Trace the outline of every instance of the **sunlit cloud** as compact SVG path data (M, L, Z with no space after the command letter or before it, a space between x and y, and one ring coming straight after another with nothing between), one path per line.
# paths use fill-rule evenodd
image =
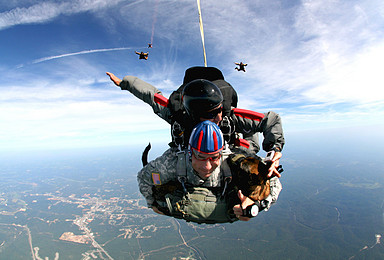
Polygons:
M52 2L45 2L37 4L27 7L17 7L11 10L6 12L0 13L0 30L17 25L23 24L40 23L44 23L49 21L53 19L62 14L69 15L78 13L82 12L99 10L105 8L116 5L118 3L123 1L121 0L95 0L91 1L87 0L78 0L76 1L66 1L58 3Z
M280 3L269 3L264 5L259 2L253 5L242 2L234 5L230 8L217 8L216 4L207 4L206 9L207 35L214 36L215 50L224 53L221 57L229 64L235 61L243 61L248 63L247 73L237 73L233 69L229 77L244 98L249 106L254 99L253 108L264 102L273 106L277 103L290 103L294 100L304 103L319 102L326 104L331 103L355 102L364 103L383 99L384 91L380 91L380 85L384 80L384 75L379 70L384 66L383 35L378 28L384 26L384 19L377 10L383 10L384 4L376 2L378 6L372 3L356 1L304 1L293 4L289 8L283 9ZM243 30L233 24L245 26L253 30ZM244 19L237 19L236 12L241 12ZM228 1L223 1L220 5L229 5Z
M128 140L133 141L128 137L136 134L141 135L153 131L168 132L168 124L164 122L149 109L147 105L141 102L137 102L136 98L129 95L122 95L121 90L113 89L95 92L86 87L80 88L73 92L65 82L61 88L28 88L28 93L22 94L27 90L24 88L14 89L8 92L2 91L2 102L0 102L0 137L2 149L17 149L22 147L37 146L55 147L59 142L60 146L75 147L86 140L99 140L100 144L105 142L116 144L126 144ZM107 96L116 96L112 99L104 97ZM119 135L122 140L116 140ZM140 113L134 113L140 109ZM91 141L88 145L94 145Z
M367 103L384 100L384 91L382 88L382 82L384 82L384 76L381 68L384 68L384 41L377 46L368 47L364 52L353 55L351 54L352 59L345 57L338 57L329 62L325 68L325 72L323 75L326 81L325 83L315 87L303 93L307 98L315 102L323 101L334 102L348 102Z

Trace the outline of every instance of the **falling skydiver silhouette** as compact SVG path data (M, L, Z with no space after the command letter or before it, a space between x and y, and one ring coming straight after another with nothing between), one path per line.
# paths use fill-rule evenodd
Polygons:
M236 62L234 63L240 67L236 67L235 70L240 71L246 72L245 67L246 66L248 65L241 62L239 63L237 63Z
M139 55L139 59L143 59L147 60L148 58L148 54L150 53L146 52L148 53L140 52L135 51L136 54Z

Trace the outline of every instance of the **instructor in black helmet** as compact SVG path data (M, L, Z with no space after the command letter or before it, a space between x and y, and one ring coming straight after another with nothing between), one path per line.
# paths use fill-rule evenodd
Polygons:
M182 93L182 103L185 109L180 111L182 120L180 124L185 130L183 138L188 139L191 131L196 123L202 120L209 120L222 125L227 119L227 126L237 133L245 135L251 135L260 131L264 135L263 148L266 152L271 152L275 154L271 159L273 162L269 170L269 176L281 176L277 169L279 165L279 160L282 156L281 152L285 142L284 139L280 116L272 111L263 114L248 110L235 108L228 111L223 111L223 96L217 86L210 81L202 79L197 79L190 82L185 85ZM111 73L107 72L107 74L113 82L123 90L127 90L148 104L153 108L154 113L171 124L175 123L175 115L169 105L168 101L157 88L142 80L136 77L131 76L127 76L122 80ZM235 138L231 137L230 144L231 151L237 147L246 148L247 144L242 138Z

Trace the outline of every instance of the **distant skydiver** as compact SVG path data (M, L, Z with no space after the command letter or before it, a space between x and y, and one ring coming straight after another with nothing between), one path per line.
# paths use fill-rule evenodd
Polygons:
M148 43L148 48L152 48L152 43Z
M139 54L139 59L143 59L147 60L148 58L148 54L150 53L146 52L148 53L140 52L140 53L136 51L135 52L138 56Z
M248 65L241 62L240 63L236 63L236 62L234 63L240 67L236 67L235 70L239 71L243 71L246 72L245 67L246 66Z

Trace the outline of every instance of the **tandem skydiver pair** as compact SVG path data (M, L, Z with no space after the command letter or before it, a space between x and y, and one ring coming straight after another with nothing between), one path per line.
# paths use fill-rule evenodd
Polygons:
M275 202L281 190L279 161L284 143L284 138L279 115L271 111L264 114L237 108L237 94L230 84L226 82L218 69L210 67L194 67L187 70L184 79L182 86L171 95L169 100L162 95L160 91L151 85L135 77L127 76L121 80L111 73L107 73L112 81L123 90L128 90L136 96L152 106L155 113L172 125L173 141L170 148L163 155L146 165L139 173L138 177L140 190L146 199L148 206L158 213L172 215L173 211L179 217L199 223L232 222L238 219L248 221L256 209L269 208L271 204ZM266 198L257 199L248 197L255 191L248 191L246 186L240 187L233 172L244 171L253 180L259 171L265 173L263 185L248 182L254 188L268 190ZM202 140L219 143L222 137L222 147L218 146L214 149L203 150L192 145L190 140L197 137L190 134L199 127L210 129L218 128L204 139L204 130ZM268 164L256 155L258 151L258 140L253 136L259 132L264 134L263 149L268 152L273 151L274 155ZM171 192L164 195L163 199L159 200L154 189L173 182L178 196ZM181 205L189 204L197 198L210 201L191 208L186 212ZM206 214L200 213L207 211L221 212L219 217L212 213L209 220ZM158 201L164 201L163 205L155 204L155 196ZM184 176L181 172L190 173ZM218 125L224 130L224 135ZM201 153L196 155L196 149ZM195 217L187 217L195 214ZM174 167L165 167L170 165Z

